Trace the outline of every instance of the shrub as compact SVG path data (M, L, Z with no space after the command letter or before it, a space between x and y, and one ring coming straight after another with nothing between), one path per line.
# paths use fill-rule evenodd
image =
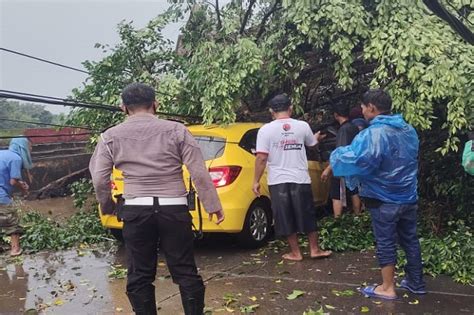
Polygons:
M37 212L29 212L22 215L22 224L25 231L22 237L22 246L27 250L33 252L46 249L56 250L69 248L80 243L87 243L89 244L101 242L107 237L107 231L101 225L97 212L93 211L82 211L75 214L62 225L44 216Z
M321 248L330 249L334 251L359 250L374 248L374 239L371 226L370 216L364 213L364 214L360 216L344 215L337 219L330 217L324 218L321 222L319 231Z
M94 190L91 179L83 178L73 183L69 186L69 188L72 194L71 195L73 198L73 203L76 208L83 210L89 197L90 197Z

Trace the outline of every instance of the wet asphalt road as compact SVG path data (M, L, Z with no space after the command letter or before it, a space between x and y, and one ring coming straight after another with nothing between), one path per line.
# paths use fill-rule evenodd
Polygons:
M196 248L196 256L201 273L207 284L206 307L214 314L239 314L252 309L258 314L300 314L309 309L317 310L321 308L328 314L474 314L474 287L455 284L449 277L427 278L429 294L421 297L399 291L399 299L395 301L379 301L361 296L357 289L364 283L376 283L380 277L373 252L335 253L332 258L321 260L306 259L297 263L283 262L280 257L284 250L276 241L263 249L253 250L240 249L229 237L214 237ZM120 266L114 270L111 266L125 265L124 249L112 242L103 245L58 252L45 252L14 259L0 255L0 314L37 314L38 310L43 314L129 314L131 310L125 294L125 280L108 277L110 271L120 277ZM177 286L172 283L163 260L159 261L156 284L159 314L183 314ZM287 298L295 290L304 291L302 295L292 300Z

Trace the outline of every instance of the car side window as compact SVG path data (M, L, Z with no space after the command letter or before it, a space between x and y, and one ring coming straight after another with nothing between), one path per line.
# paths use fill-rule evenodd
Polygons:
M256 144L257 136L259 128L255 129L252 129L247 131L243 136L239 143L239 146L248 152L255 155L256 153Z

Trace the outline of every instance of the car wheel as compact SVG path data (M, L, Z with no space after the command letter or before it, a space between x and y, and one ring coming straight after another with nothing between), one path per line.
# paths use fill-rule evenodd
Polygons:
M271 216L271 208L261 201L257 201L252 204L247 212L245 220L243 229L238 235L238 240L240 244L244 247L249 248L257 248L262 246L266 244L270 236L272 227L271 226L272 221Z
M113 228L109 229L110 232L116 240L123 243L124 239L123 238L122 230L120 229L114 229Z

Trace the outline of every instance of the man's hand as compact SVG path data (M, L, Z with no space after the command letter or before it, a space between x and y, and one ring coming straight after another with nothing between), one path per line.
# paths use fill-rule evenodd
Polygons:
M253 191L256 196L259 197L261 196L260 191L260 183L258 182L254 182L253 187Z
M18 181L18 186L21 190L23 194L23 196L27 196L29 192L29 186L26 182L22 181Z
M315 137L318 142L318 143L322 141L326 136L326 134L321 134L321 131L319 131L313 135L315 136Z
M107 215L111 215L116 214L117 207L117 203L112 200L114 199L110 198L111 199L107 200L105 204L100 204L100 208L102 213Z
M330 177L332 172L331 169L332 168L327 167L322 173L321 177L321 181L324 182L326 182L329 178Z
M224 221L225 217L224 212L222 209L218 211L213 213L209 213L209 220L212 221L214 213L216 215L217 219L216 224L219 224Z

